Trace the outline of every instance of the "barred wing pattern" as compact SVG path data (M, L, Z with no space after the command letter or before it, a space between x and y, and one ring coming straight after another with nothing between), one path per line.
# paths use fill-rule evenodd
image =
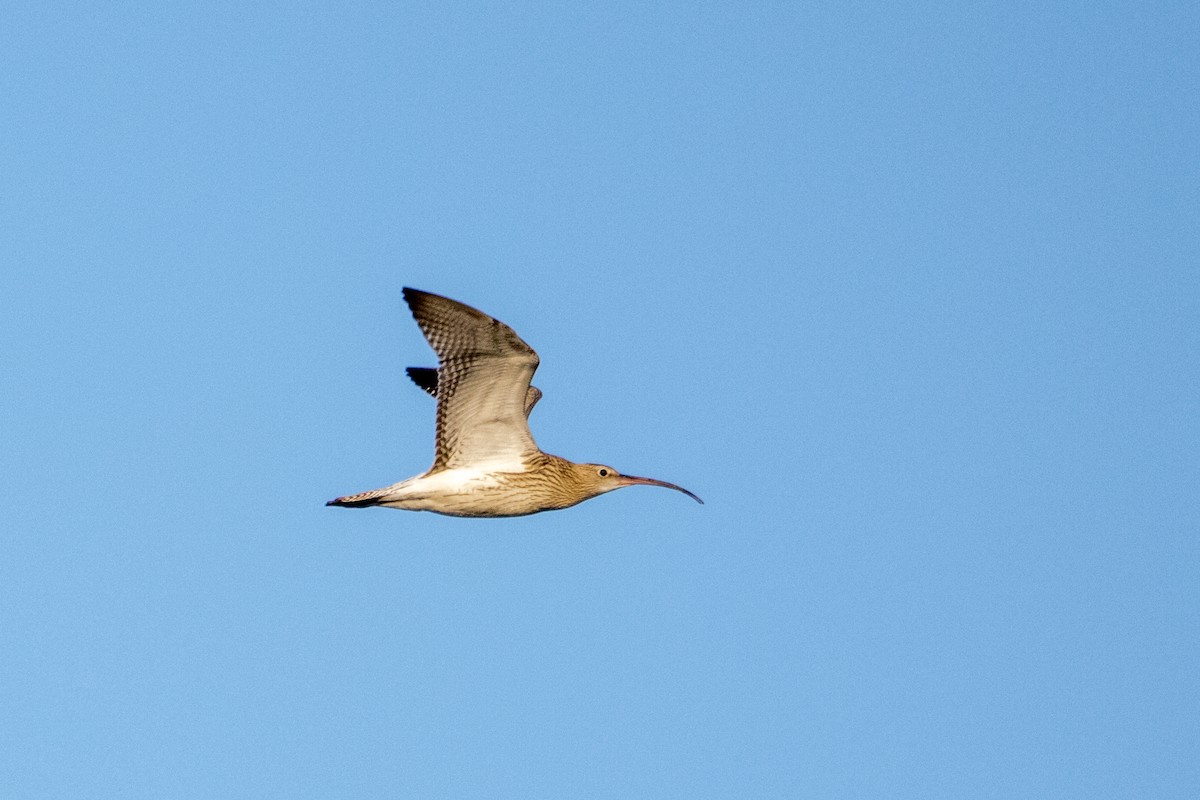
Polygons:
M437 369L424 367L407 367L405 371L414 383L432 397L437 398ZM533 408L543 395L540 389L531 385L528 389L526 396L524 408L524 413L527 419Z
M532 377L539 363L537 355L510 327L465 304L431 293L405 287L403 295L425 337L438 356L437 388L437 413L435 459L430 471L501 461L522 462L539 452L526 421L526 403Z

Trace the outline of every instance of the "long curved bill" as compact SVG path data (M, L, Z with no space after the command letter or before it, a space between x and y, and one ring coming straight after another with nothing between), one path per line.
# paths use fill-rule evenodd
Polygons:
M641 485L657 486L672 489L680 492L690 497L702 505L704 501L691 492L677 485L667 482L650 478L626 475L621 475L619 480L622 486Z

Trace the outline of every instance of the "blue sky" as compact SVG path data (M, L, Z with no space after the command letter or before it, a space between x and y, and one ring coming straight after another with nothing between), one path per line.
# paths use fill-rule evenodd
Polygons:
M7 797L1127 797L1192 798L1200 794L1200 375L1200 105L1200 15L1192 4L571 4L15 4L0 31L0 261L0 470L5 510L0 549L0 793ZM662 490L628 489L565 511L499 522L322 506L325 500L420 473L431 461L433 405L402 373L433 358L399 295L405 284L464 300L511 324L542 356L532 431L546 451L684 484L707 505Z

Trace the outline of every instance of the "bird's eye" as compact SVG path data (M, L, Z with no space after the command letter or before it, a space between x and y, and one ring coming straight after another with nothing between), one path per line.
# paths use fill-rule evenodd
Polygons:
M607 469L601 468L598 472L599 476L604 477L608 476L609 472Z

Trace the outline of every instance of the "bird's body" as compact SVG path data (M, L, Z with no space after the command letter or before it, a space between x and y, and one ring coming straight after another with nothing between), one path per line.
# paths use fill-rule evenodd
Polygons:
M600 494L630 485L655 485L678 490L701 502L698 497L676 485L652 479L621 475L605 465L576 463L540 451L529 432L527 417L542 393L529 383L538 363L537 355L511 328L473 308L441 296L406 288L403 293L420 327L439 358L438 369L408 368L409 377L438 400L435 464L425 473L383 488L337 498L326 504L347 507L379 506L470 517L518 516L568 507Z
M593 496L586 493L585 483L576 475L575 464L556 456L540 453L527 462L499 462L431 471L382 489L338 499L336 505L353 506L375 505L398 509L431 511L454 516L516 516L569 507Z

